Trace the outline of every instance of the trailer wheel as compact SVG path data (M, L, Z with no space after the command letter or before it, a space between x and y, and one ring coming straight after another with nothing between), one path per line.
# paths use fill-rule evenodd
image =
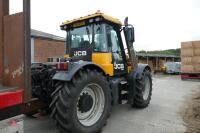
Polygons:
M104 76L96 71L88 70L86 71L81 71L73 78L71 82L60 83L59 88L57 87L56 91L52 94L53 98L52 102L50 106L52 110L51 116L55 120L57 125L61 131L69 133L98 133L106 123L109 114L111 109L111 94L108 82L107 81Z
M150 102L152 93L152 77L150 72L148 71L144 71L141 78L140 79L136 79L135 86L136 92L133 103L133 107L144 108L148 106Z

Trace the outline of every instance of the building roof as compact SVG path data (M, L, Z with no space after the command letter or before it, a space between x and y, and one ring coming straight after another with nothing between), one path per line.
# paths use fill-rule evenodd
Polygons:
M68 25L75 23L78 21L82 21L87 20L92 18L101 17L106 20L117 24L122 25L121 21L119 19L115 18L114 18L103 13L99 11L95 12L97 13L91 14L86 16L71 20L68 20L64 22L63 23L61 26Z
M157 54L143 53L137 53L136 52L137 56L142 57L157 57L170 58L180 58L180 56L171 55L163 54Z
M40 38L53 40L60 41L66 41L64 37L57 36L55 35L40 31L32 29L31 32L31 37L36 38Z

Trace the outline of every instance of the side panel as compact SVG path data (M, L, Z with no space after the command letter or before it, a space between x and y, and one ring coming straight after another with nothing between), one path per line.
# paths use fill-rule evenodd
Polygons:
M112 63L112 54L110 53L92 53L92 62L95 64L97 64L103 68L103 69L106 73L107 74L110 76L113 76L114 74L114 67ZM67 54L63 56L65 57L63 58L67 58L71 57Z
M97 64L103 68L107 75L108 74L109 76L113 76L114 74L114 68L112 62L112 54L110 53L93 53L92 56L92 62L96 64Z
M17 91L4 92L0 93L0 109L7 107L14 106L12 105L17 105L22 103L23 91L24 90L15 90Z
M4 84L2 85L9 86L23 88L25 87L24 76L24 57L25 59L24 50L24 42L23 37L24 39L23 17L23 13L19 13L17 14L6 16L4 18Z

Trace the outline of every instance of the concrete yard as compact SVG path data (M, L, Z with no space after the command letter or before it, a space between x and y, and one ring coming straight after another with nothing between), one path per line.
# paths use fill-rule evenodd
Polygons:
M181 81L179 76L163 76L154 76L153 81L153 92L152 99L151 103L148 108L143 109L139 109L131 108L130 105L121 105L113 108L112 114L108 121L107 125L103 129L103 133L177 133L181 133L186 131L182 117L181 113L184 108L187 98L192 94L198 89L200 89L200 82L188 81ZM59 133L59 132L53 122L48 116L43 117L35 118L24 117L24 123L25 133Z

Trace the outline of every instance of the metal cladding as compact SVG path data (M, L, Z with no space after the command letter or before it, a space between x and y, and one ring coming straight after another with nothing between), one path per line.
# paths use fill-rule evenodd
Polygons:
M23 13L17 13L19 14L9 15L5 16L4 19L4 81L3 79L4 84L3 85L11 87L17 86L21 88L24 88L24 64L24 42L23 38L24 34L23 25Z
M10 15L9 14L9 4L8 0L0 0L0 33L0 82L1 84L1 81L3 86L12 87L17 87L17 89L23 89L24 91L24 97L23 99L25 103L31 99L31 85L30 74L31 58L30 39L30 0L23 0L23 12Z
M4 28L3 22L3 18L4 16L9 14L9 0L0 0L0 84L2 83L3 77L3 57L4 59L3 55L4 51L3 53L3 40L4 32L3 28L4 30L3 26Z

